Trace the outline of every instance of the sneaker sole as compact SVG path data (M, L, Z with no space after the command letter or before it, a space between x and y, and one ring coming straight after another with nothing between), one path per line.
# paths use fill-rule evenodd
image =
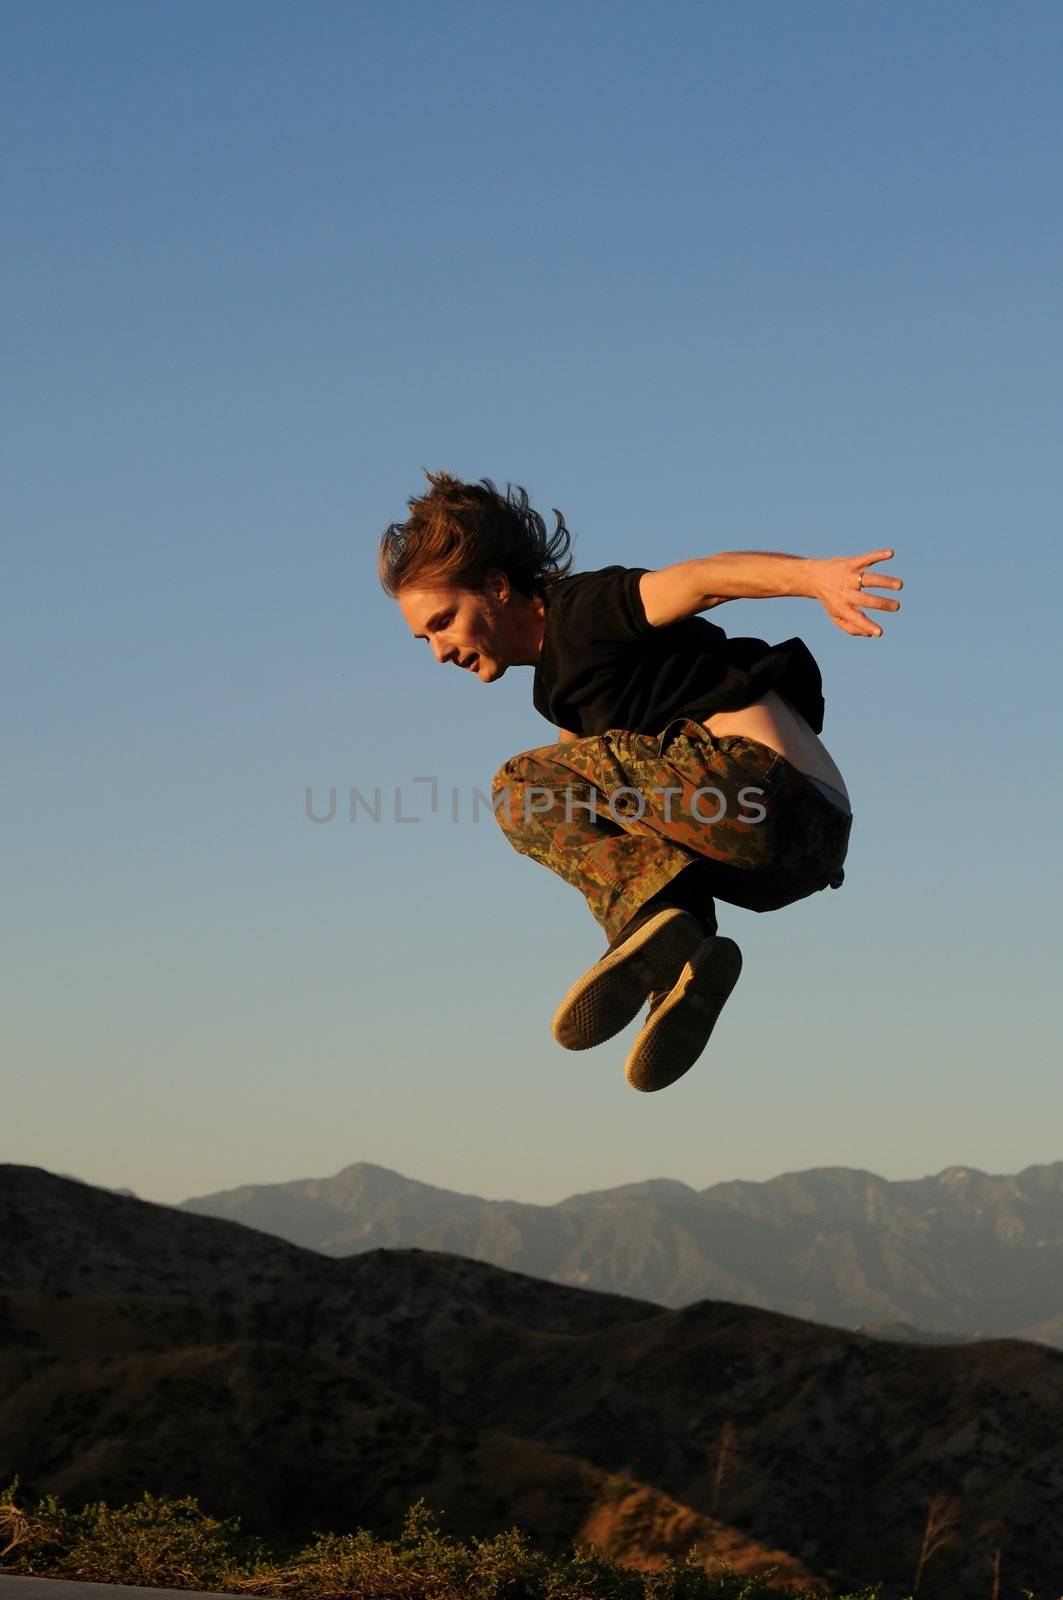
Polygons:
M735 942L722 936L707 939L684 967L671 993L661 1002L636 1039L624 1068L628 1084L642 1092L653 1092L669 1086L692 1067L706 1047L721 1012L735 986L742 969L742 954Z
M651 991L673 983L684 965L704 939L704 932L696 918L677 908L665 908L616 949L604 957L571 987L558 1008L550 1029L555 1040L566 1049L583 1050L604 1042L623 1029L637 1014Z

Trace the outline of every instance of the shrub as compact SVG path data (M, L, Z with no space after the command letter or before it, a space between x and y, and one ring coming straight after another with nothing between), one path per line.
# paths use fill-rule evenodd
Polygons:
M202 1511L194 1497L176 1499L144 1494L138 1502L114 1509L99 1501L75 1513L48 1495L31 1512L18 1508L18 1479L0 1493L0 1571L154 1587L208 1589L246 1596L276 1596L288 1600L473 1600L787 1600L798 1600L797 1591L772 1582L772 1572L749 1579L724 1566L707 1574L695 1548L657 1572L641 1572L609 1559L593 1546L577 1547L566 1557L552 1558L532 1548L527 1533L512 1528L491 1538L462 1541L440 1531L438 1516L421 1499L409 1508L399 1537L382 1541L366 1530L344 1534L317 1532L307 1547L291 1555L241 1532L239 1518L219 1520ZM840 1600L877 1600L877 1590L865 1590ZM827 1600L805 1594L799 1600Z

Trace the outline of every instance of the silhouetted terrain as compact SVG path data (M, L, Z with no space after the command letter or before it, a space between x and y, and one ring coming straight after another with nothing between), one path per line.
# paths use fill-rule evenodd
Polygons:
M1025 1587L1053 1596L1063 1567L1063 1354L1011 1340L938 1347L892 1343L734 1304L704 1302L679 1310L561 1286L452 1255L384 1249L335 1260L223 1221L111 1193L30 1168L0 1167L0 1483L20 1472L25 1493L81 1498L193 1493L218 1513L241 1515L249 1529L301 1538L320 1527L394 1530L417 1495L444 1511L451 1532L485 1535L517 1523L549 1551L589 1540L633 1564L652 1565L694 1543L748 1571L778 1562L780 1578L857 1584L886 1580L882 1600L909 1592L930 1500L956 1496L958 1542L928 1565L920 1599L980 1600L989 1593L990 1547L1003 1545L1006 1594Z
M890 1182L871 1173L843 1168L816 1169L759 1183L727 1181L698 1192L677 1181L657 1180L572 1197L549 1207L481 1199L432 1187L371 1164L355 1163L332 1178L245 1187L184 1201L181 1209L235 1220L328 1255L343 1256L383 1246L444 1250L560 1283L624 1294L678 1308L711 1297L892 1337L1016 1337L1063 1347L1063 1161L998 1178L957 1166L925 1179Z

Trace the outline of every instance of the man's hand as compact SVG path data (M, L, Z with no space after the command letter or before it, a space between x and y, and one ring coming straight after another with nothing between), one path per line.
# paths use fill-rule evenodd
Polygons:
M899 601L870 594L869 589L881 588L899 590L904 586L901 579L889 575L868 573L869 565L894 557L893 549L884 549L854 558L843 557L812 560L812 596L820 601L832 621L846 633L856 636L881 636L882 629L863 614L865 609L896 611L901 607Z

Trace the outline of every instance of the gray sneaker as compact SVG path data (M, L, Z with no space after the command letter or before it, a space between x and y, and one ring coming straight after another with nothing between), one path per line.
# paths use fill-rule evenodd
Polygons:
M629 1054L625 1069L626 1080L636 1089L647 1093L669 1086L693 1066L706 1047L719 1016L738 979L742 966L741 952L734 940L716 936L706 939L684 965L673 988L666 993L658 990L650 996L650 1013Z
M666 906L648 916L633 918L631 924L615 939L601 960L577 981L562 1000L551 1025L552 1037L566 1049L579 1050L594 1047L617 1034L634 1018L652 990L674 983L682 967L705 939L700 920L675 907Z

